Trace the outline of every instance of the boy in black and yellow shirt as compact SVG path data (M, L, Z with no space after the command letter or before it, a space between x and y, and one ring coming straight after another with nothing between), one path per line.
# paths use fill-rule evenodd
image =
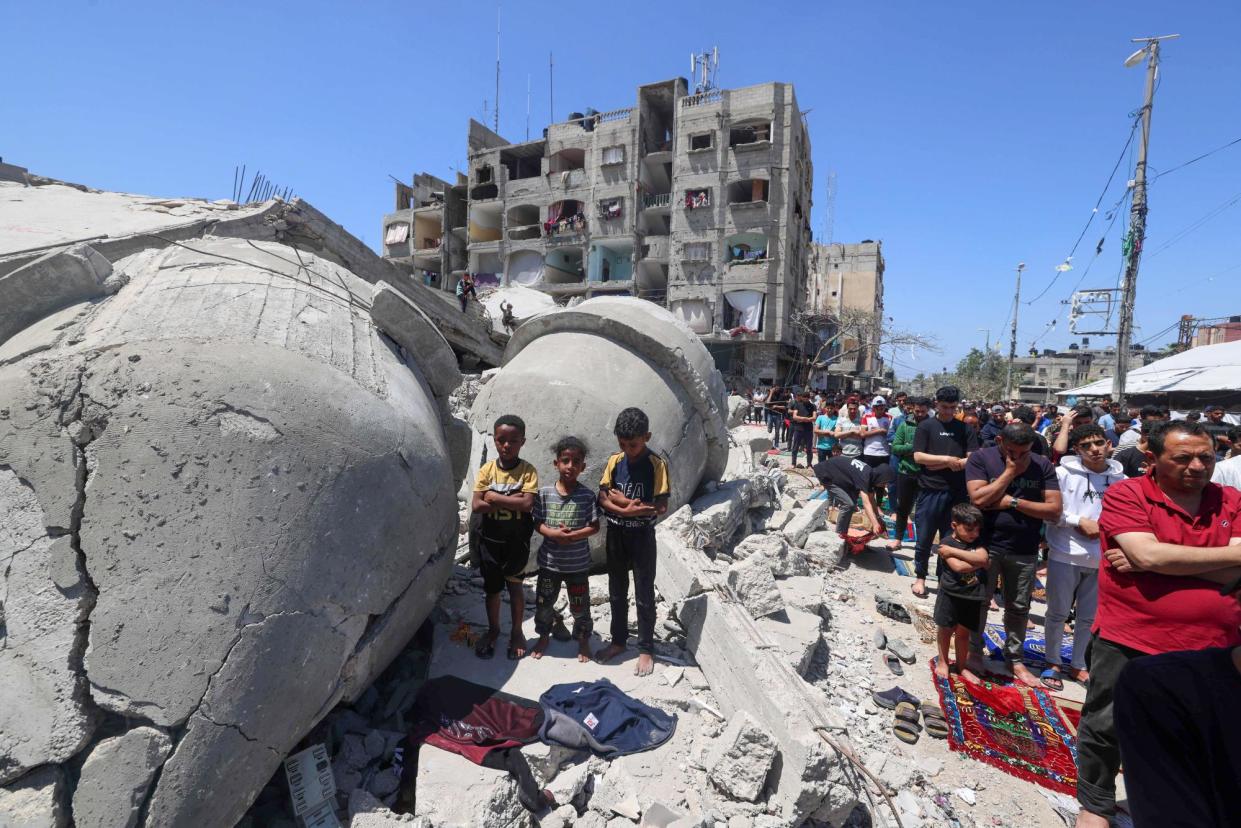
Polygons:
M656 568L655 521L666 512L670 493L667 463L646 447L651 437L648 417L639 409L630 407L619 413L614 429L621 451L610 456L601 475L599 501L607 519L606 549L611 613L611 643L596 655L597 661L606 662L624 652L627 647L629 572L632 568L638 624L638 661L634 674L645 677L653 671L653 654L655 614L654 584Z
M507 585L511 609L511 633L507 653L510 660L524 656L526 643L522 629L524 602L522 575L528 563L533 524L531 512L538 489L538 476L533 466L519 457L520 448L525 442L525 423L516 415L504 415L496 420L493 429L497 457L479 470L472 498L472 511L482 516L480 531L480 568L483 579L489 629L478 641L474 651L481 658L492 658L500 631L501 594Z

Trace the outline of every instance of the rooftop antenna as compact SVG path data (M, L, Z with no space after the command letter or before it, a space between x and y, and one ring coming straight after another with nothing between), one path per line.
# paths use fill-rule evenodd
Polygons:
M527 108L526 127L525 140L529 142L531 105L531 77L528 72L527 83Z
M548 124L555 123L554 110L554 68L553 53L549 51L549 115Z
M499 134L500 90L500 7L497 3L497 44L495 93L494 122L494 133Z
M701 53L691 53L691 75L695 80L695 95L716 88L716 74L718 70L718 47L712 47L709 51L705 50Z
M830 170L826 186L826 205L824 229L824 243L829 245L833 243L836 204L837 182L837 175L835 170Z

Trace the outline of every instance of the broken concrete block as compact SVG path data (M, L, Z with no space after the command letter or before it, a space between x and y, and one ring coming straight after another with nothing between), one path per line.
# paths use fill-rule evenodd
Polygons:
M539 821L540 828L573 828L577 818L577 810L571 805L567 804L561 806L544 817Z
M149 727L137 727L121 735L100 741L91 750L81 770L81 776L73 795L72 805L74 824L80 828L132 828L137 825L138 817L155 773L162 765L171 749L171 741L165 732Z
M753 534L744 539L730 553L736 558L741 559L755 556L764 558L768 563L775 577L782 578L808 575L810 571L810 564L804 553L799 549L790 545L782 534Z
M712 588L722 579L718 566L698 550L686 546L671 532L661 525L656 530L658 564L657 569L670 584L675 595L692 596Z
M784 579L778 580L777 584L787 606L795 608L820 617L825 625L831 620L830 611L826 604L823 592L824 583L821 576L809 575L807 576L794 576Z
M37 769L5 787L0 787L0 824L7 828L64 828L70 824L70 816L66 803L65 781L63 772L57 767L48 766Z
M770 566L764 557L756 555L733 564L727 571L727 582L742 603L755 619L781 612L786 608L775 581Z
M749 411L750 403L746 398L735 395L730 395L727 399L727 418L726 427L731 430L743 424Z
M709 352L693 332L669 312L646 300L624 297L596 297L571 308L562 308L538 315L516 328L506 350L504 368L480 390L470 418L476 431L487 434L498 416L520 410L528 429L523 455L541 464L555 442L570 429L587 444L593 459L580 481L594 491L608 454L617 449L613 426L622 406L617 404L616 389L627 389L626 405L638 406L649 416L652 450L667 453L671 491L669 509L675 511L691 498L703 480L719 479L729 454L724 383ZM591 540L598 558L602 557L602 533ZM556 405L548 405L548 389L555 389ZM565 411L572 411L572 424L565 423Z
M716 750L707 760L708 777L714 786L732 799L756 803L764 791L779 749L772 736L746 712L738 712L730 718L727 728L717 741Z
M857 801L857 791L844 781L844 759L830 750L813 729L817 723L830 727L836 725L818 697L786 663L786 656L765 639L742 605L726 601L717 594L707 593L683 601L677 615L686 628L689 648L707 679L721 710L729 716L746 710L769 731L779 747L780 756L769 804L775 807L786 825L797 825L821 807L830 814L847 813Z
M825 528L825 520L828 501L821 499L809 500L801 509L795 511L792 518L782 530L784 535L790 544L800 548L804 546L811 532Z
M524 828L529 822L527 813L519 801L517 784L512 778L505 776L497 780L486 799L478 803L475 809L472 825L482 828Z
M762 618L758 620L758 627L766 637L774 643L785 656L787 661L800 676L807 676L813 661L825 645L821 627L822 621L820 616L795 607L786 607L785 614L777 618Z
M374 285L370 315L377 326L407 351L412 357L416 357L436 397L447 398L462 381L454 353L444 337L418 305L386 282L380 281Z
M812 563L819 569L833 569L839 567L847 550L844 540L835 532L834 527L825 530L812 532L808 535L804 548L807 555L812 556Z
M112 274L112 263L89 245L79 244L45 255L0 277L0 344L54 312L75 304L104 296L103 282Z
M609 765L605 773L595 779L594 793L589 802L590 809L599 812L609 819L616 815L637 820L641 813L637 806L637 798L640 788L634 778L619 764L614 763ZM628 816L633 811L633 817Z

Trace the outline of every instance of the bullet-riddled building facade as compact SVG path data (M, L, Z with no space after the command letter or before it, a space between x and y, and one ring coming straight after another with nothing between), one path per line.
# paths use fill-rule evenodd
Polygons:
M733 90L712 89L691 95L683 78L638 87L635 106L603 112L584 110L548 127L539 139L514 145L475 121L469 124L469 179L454 186L428 177L428 205L420 208L410 186L411 207L384 217L385 254L418 271L426 282L452 292L464 272L472 273L481 288L519 285L543 291L562 304L597 295L633 295L665 306L698 333L726 375L749 382L785 380L801 358L805 334L788 320L804 306L807 291L812 172L809 136L790 83L769 83ZM427 233L416 231L422 212L439 216L441 234L436 245L432 219L423 220Z

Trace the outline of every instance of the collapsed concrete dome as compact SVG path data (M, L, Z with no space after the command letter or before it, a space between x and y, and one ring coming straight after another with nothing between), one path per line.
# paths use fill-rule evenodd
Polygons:
M688 501L703 481L719 479L729 458L724 385L708 351L688 327L662 308L639 298L597 297L574 306L537 315L517 328L506 347L503 366L481 390L470 413L473 426L480 433L489 434L497 417L512 413L524 418L527 441L521 455L535 465L544 481L551 480L551 446L568 433L585 441L590 452L581 483L596 490L606 456L618 449L613 430L619 411L632 405L641 408L651 420L651 448L665 456L670 466L671 512ZM489 456L495 451L488 441L485 450Z
M331 259L278 241L181 236L181 241L131 240L114 261L87 244L58 249L0 273L0 490L0 700L0 786L18 787L46 767L82 768L79 825L133 817L150 826L232 826L301 737L339 701L359 695L413 634L438 598L451 567L457 536L455 485L463 473L469 443L447 411L447 398L460 379L450 346L416 305L381 281L374 285ZM145 776L109 761L117 737L139 728L168 749L141 752L152 762Z

